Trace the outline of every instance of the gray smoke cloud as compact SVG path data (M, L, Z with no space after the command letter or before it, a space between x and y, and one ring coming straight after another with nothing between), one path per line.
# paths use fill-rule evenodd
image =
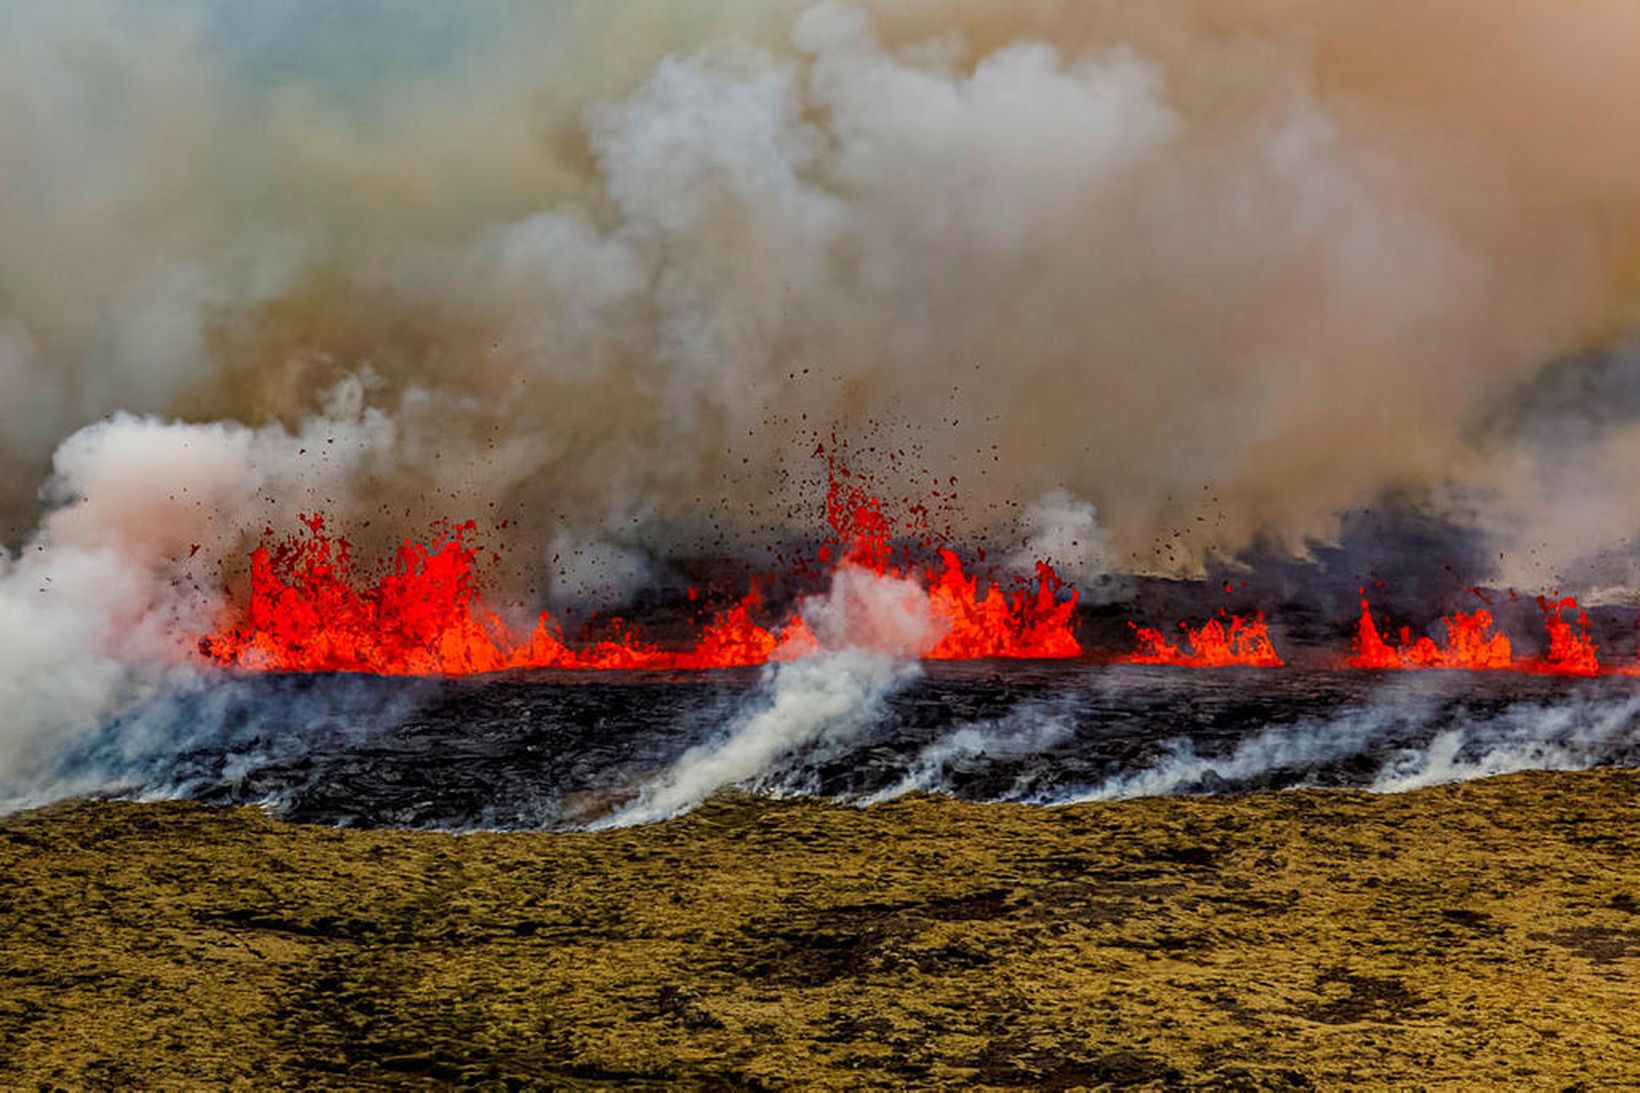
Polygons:
M16 5L0 91L0 155L9 183L0 208L0 442L18 465L4 505L15 543L27 535L49 451L75 427L117 410L295 428L342 375L374 369L373 406L403 420L396 474L334 499L344 517L392 498L410 518L507 506L539 549L560 533L596 542L611 525L678 529L727 494L749 525L792 507L789 471L813 445L788 424L879 426L920 443L929 466L957 474L971 528L986 531L1054 488L1098 507L1112 561L1131 569L1191 568L1263 533L1297 546L1384 491L1483 478L1501 456L1475 439L1473 422L1556 355L1604 336L1624 315L1635 179L1622 114L1577 76L1629 17L1614 3L1546 17L1532 4L1475 9L1468 59L1431 83L1427 50L1385 48L1414 28L1436 35L1453 14L1359 9L1359 21L1267 3L1195 3L1161 12L1117 5L1098 20L1072 6L938 3L739 6L478 6L460 19L424 5L282 21L235 3L126 4ZM1524 112L1578 122L1571 133L1501 125L1471 84L1481 73L1521 95ZM1567 48L1521 54L1527 30Z

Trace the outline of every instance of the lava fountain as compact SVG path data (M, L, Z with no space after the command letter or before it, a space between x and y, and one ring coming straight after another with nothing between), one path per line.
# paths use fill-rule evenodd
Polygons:
M486 603L477 579L478 549L469 543L477 524L444 525L430 543L404 539L387 569L373 576L361 572L348 541L330 533L322 514L303 516L306 531L278 540L269 530L251 556L250 598L197 646L215 664L247 670L294 672L359 672L389 675L463 675L538 668L598 670L694 670L751 666L803 656L820 646L800 609L777 621L766 619L760 583L778 581L783 574L763 575L740 600L716 612L684 648L667 648L645 640L636 627L591 643L567 643L555 618L543 611L528 634L521 634ZM908 557L916 547L896 550L896 529L875 495L851 483L832 465L826 509L833 536L818 552L823 568L853 569L913 580L925 596L939 635L921 653L927 659L1064 658L1081 654L1073 629L1078 594L1045 562L1038 562L1034 579L1017 579L1006 585L967 572L958 551L942 546L933 561L919 565Z
M1235 666L1280 667L1285 663L1275 650L1262 611L1247 619L1237 615L1225 615L1221 611L1222 618L1211 619L1199 627L1180 622L1188 652L1169 642L1158 630L1129 623L1134 632L1138 650L1120 659L1125 663L1203 668Z
M1369 602L1362 588L1360 614L1348 667L1380 670L1419 669L1506 670L1545 674L1593 676L1601 671L1596 646L1589 634L1589 618L1573 598L1537 598L1549 637L1549 646L1541 658L1515 658L1509 637L1495 632L1492 613L1484 607L1471 612L1456 612L1441 619L1445 632L1444 645L1426 635L1412 640L1409 627L1401 627L1398 646L1384 640L1372 616Z

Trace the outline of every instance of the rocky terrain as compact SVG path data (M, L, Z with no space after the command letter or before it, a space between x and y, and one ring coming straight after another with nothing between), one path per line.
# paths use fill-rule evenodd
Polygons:
M1521 774L1397 795L1311 791L1038 808L915 797L868 809L728 797L670 823L595 833L448 834L287 824L254 809L81 800L0 819L0 1086L315 1085L361 1088L461 1082L507 1087L838 1087L932 1085L1277 1089L1356 1085L1599 1088L1640 1080L1640 772Z

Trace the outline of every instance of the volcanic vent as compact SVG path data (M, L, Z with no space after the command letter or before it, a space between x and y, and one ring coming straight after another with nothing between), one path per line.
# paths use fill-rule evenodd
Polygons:
M478 548L468 544L475 523L452 524L433 542L403 541L387 570L371 577L358 571L348 541L328 534L323 515L303 516L307 532L259 545L251 555L250 599L221 630L199 640L200 653L221 665L263 671L364 672L387 675L462 675L522 669L689 670L752 666L804 656L820 644L803 615L801 602L780 622L767 619L764 589L790 582L796 574L757 574L743 598L714 612L684 648L671 650L645 640L637 623L617 636L588 643L567 643L552 616L542 611L528 635L520 635L485 603L479 583ZM1078 596L1045 561L1037 561L1034 579L1015 578L1005 583L967 573L957 550L941 545L929 560L930 534L901 538L877 497L834 460L828 460L827 518L834 536L815 553L823 574L853 571L913 581L937 627L919 654L929 660L1064 658L1081 654L1073 629Z

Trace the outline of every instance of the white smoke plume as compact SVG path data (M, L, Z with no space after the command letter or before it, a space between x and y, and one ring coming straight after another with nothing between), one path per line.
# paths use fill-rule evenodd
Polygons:
M1026 507L1021 522L1025 538L1022 546L1005 558L1005 566L1015 572L1029 574L1037 562L1044 561L1053 566L1060 577L1076 586L1088 602L1112 597L1122 590L1112 552L1110 531L1099 524L1096 507L1062 489L1053 489Z
M0 721L0 786L36 774L72 739L159 685L180 683L192 674L191 642L214 627L222 604L220 568L238 561L263 525L281 526L351 486L351 475L390 458L396 435L388 417L363 407L363 382L353 378L326 395L326 410L292 434L276 424L254 429L231 423L185 425L123 414L79 431L58 447L48 488L57 506L15 556L0 556L0 696L7 714Z
M1055 803L1120 799L1145 796L1165 796L1228 785L1247 784L1270 772L1304 768L1360 754L1372 742L1385 736L1405 722L1406 711L1391 703L1351 710L1330 719L1269 727L1240 739L1228 755L1202 755L1189 737L1179 737L1163 742L1161 758L1150 767L1116 776L1084 792L1071 794Z
M836 572L825 595L803 601L802 612L820 642L821 650L798 660L771 667L752 706L708 741L691 748L657 779L641 788L638 797L605 823L611 826L656 821L683 812L726 787L751 784L774 768L777 761L811 745L840 742L880 721L888 694L919 675L919 652L942 636L923 589L913 582L846 565Z
M1425 747L1402 750L1389 759L1371 786L1375 791L1393 792L1526 770L1585 770L1616 748L1632 749L1640 698L1594 699L1586 696L1557 704L1520 704L1495 717L1440 732Z
M1208 792L1256 786L1279 774L1285 784L1314 784L1313 772L1331 763L1372 756L1381 764L1368 787L1375 792L1395 792L1525 770L1580 770L1632 754L1640 698L1584 691L1547 701L1522 700L1486 714L1448 708L1437 685L1424 690L1414 684L1383 689L1367 703L1331 716L1271 726L1240 739L1226 754L1202 754L1188 736L1163 741L1160 756L1145 768L1119 774L1087 789L1054 795L1055 803ZM1395 740L1411 737L1419 743L1392 747Z
M917 792L945 792L950 767L964 762L1004 760L1035 755L1062 743L1074 735L1074 727L1056 711L1031 704L998 721L966 725L944 735L920 749L899 781L862 798L859 802L863 807ZM1025 791L1026 785L1017 785L1006 797L1013 798Z

